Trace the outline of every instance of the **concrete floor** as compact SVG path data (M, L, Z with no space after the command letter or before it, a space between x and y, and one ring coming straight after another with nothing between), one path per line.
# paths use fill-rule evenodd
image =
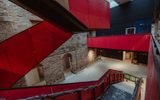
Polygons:
M123 90L119 89L118 88L114 86L110 86L106 92L103 96L101 100L132 100L132 94L129 93Z
M122 82L115 84L113 84L114 88L115 86L116 88L126 92L130 94L133 94L135 86L135 83L131 82L127 81L129 82Z
M104 75L104 73L108 71L108 69L113 69L123 71L124 73L128 73L135 76L145 78L147 77L147 69L146 65L140 65L142 64L138 65L132 64L133 63L123 61L110 58L103 57L101 61L97 61L97 62L88 66L83 70L79 72L76 74L72 74L71 72L67 73L66 73L65 77L66 76L64 81L60 82L61 83L69 83L78 82L93 81L97 80Z
M118 60L110 58L102 57L103 61L101 62L104 63L108 68L122 71L125 73L126 73L139 77L146 78L147 76L147 65L141 64L139 64L137 65L127 61Z
M69 83L82 82L91 81L95 81L99 79L108 71L108 67L99 65L101 64L101 62L97 62L97 63L92 64L88 66L83 70L75 74L70 73L72 72L68 73L65 73L65 77L66 76L64 81L60 82L61 83Z
M139 64L140 65L133 64L127 61L123 61L110 58L102 57L102 60L100 61L95 62L95 63L88 66L83 70L77 73L78 74L73 74L70 72L65 74L65 76L66 76L64 81L63 81L58 84L65 83L73 83L78 82L93 81L97 80L103 76L106 71L107 73L108 69L113 69L123 71L125 73L127 73L138 77L142 77L144 81L144 84L142 86L142 99L140 100L144 100L145 90L146 85L147 69L147 65ZM118 83L120 84L116 84L115 87L117 87L117 88L125 91L129 93L132 93L133 91L133 87L134 85L132 84L128 85L124 85L127 83Z

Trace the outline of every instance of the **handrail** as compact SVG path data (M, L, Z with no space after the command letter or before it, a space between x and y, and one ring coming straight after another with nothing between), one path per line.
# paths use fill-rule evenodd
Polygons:
M124 79L134 82L135 82L136 85L135 86L134 91L132 95L132 100L142 100L140 99L141 97L141 88L143 81L143 79L135 76L133 75L131 75L127 73L124 74Z
M67 94L74 93L87 90L92 89L94 89L104 84L105 79L109 78L110 79L109 77L113 74L122 74L122 72L121 71L113 70L110 69L110 70L101 77L98 81L93 81L96 82L95 85L92 85L81 88L70 90L60 92L56 93L49 94L45 95L42 95L38 97L38 96L27 98L27 100L31 100L36 98L37 99L45 98L46 97L50 97L55 99L58 95L59 96ZM113 82L108 83L111 84L119 82L120 81L117 81ZM99 98L101 97L97 97L97 99ZM123 81L123 79L120 80Z
M123 72L109 69L98 81L86 82L80 83L62 84L50 86L45 86L29 88L18 89L8 90L0 90L0 97L7 98L8 95L8 98L22 99L23 98L29 99L38 98L47 98L49 96L53 98L57 98L62 97L68 95L75 94L79 94L79 91L81 96L82 94L82 97L85 97L83 93L84 92L88 90L92 90L93 93L95 98L100 98L104 92L108 87L111 83L112 84L123 81L124 77ZM17 94L19 94L17 98L15 95ZM23 96L19 96L22 94L23 91ZM30 92L30 96L29 94L26 94ZM4 93L1 92L5 91L4 92ZM12 93L11 94L11 95L8 94ZM112 76L113 75L115 76Z
M143 81L141 77L140 79L136 81L136 85L132 96L132 100L141 100L141 89L142 83Z
M159 91L160 91L160 77L159 79L160 75L160 65L159 67L160 63L160 45L156 39L154 35L152 35L152 45L153 49L154 63L157 74L157 78Z
M136 76L128 74L129 73L124 73L124 79L134 82L137 82L140 78Z

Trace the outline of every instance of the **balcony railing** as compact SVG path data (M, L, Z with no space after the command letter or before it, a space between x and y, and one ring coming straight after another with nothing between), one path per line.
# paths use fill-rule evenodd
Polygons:
M124 78L126 81L130 81L135 83L135 86L134 91L132 95L132 100L142 100L140 99L141 97L141 88L143 81L143 79L139 77L125 73L124 76Z
M137 82L140 78L133 75L132 75L125 73L124 76L124 80L125 78L128 82L128 80L132 82Z
M160 92L160 45L156 38L153 36L152 37L152 41L153 39L152 44L153 44L152 47L153 45L153 49L154 63L157 74L157 78L159 90Z
M143 80L140 78L140 79L136 81L136 85L132 96L132 100L141 100L141 88Z

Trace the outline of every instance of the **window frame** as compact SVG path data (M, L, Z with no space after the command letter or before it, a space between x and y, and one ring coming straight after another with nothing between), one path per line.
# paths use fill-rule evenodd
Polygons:
M137 33L136 32L136 27L129 27L125 29L125 34L128 35L130 35L128 33L128 29L134 29L134 33L133 34Z

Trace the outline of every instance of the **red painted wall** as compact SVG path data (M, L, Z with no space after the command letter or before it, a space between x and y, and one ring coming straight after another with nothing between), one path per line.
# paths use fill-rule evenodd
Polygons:
M104 0L68 0L69 2L69 8L71 13L84 24L90 29L106 29L110 28L110 10L109 3Z
M154 57L153 52L152 43L150 43L149 53L148 60L148 69L147 76L146 91L145 100L159 100L160 95L158 91L158 84L156 72L154 62Z
M52 25L47 22L43 22L14 36L4 41L0 44L0 88L9 88L18 80L22 77L29 71L33 68L41 61L45 58L56 49L61 45L68 39L71 37L71 33L66 32L61 29L55 25Z
M88 47L95 48L104 48L108 49L123 50L137 51L144 52L148 52L150 39L150 35L148 34L142 34L140 35L130 35L114 36L108 36L98 37L88 38L88 44L87 42Z

